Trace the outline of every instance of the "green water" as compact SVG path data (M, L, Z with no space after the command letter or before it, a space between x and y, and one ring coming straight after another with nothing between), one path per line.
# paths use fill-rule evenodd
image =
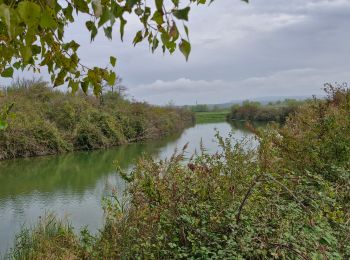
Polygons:
M86 225L93 232L99 229L103 224L103 212L101 208L101 199L110 193L112 189L123 190L125 184L115 171L114 161L118 161L120 166L125 169L130 169L138 158L144 153L163 159L171 156L176 148L180 149L189 141L187 153L189 158L195 151L200 151L199 146L201 139L208 152L217 152L217 144L214 140L216 129L223 136L227 137L233 129L235 138L240 139L246 135L250 135L241 124L237 123L235 125L224 122L215 123L199 124L185 130L180 134L163 139L142 144L134 144L118 147L113 149L87 152L77 152L59 156L55 156L20 159L0 162L0 256L12 246L16 233L24 226L28 227L35 224L40 216L53 212L60 217L68 218L77 231Z

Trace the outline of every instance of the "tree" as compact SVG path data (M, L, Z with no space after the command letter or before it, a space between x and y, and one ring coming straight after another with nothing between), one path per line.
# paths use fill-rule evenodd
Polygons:
M90 68L81 63L77 51L80 45L74 40L68 42L64 41L65 29L74 22L77 16L82 14L87 18L85 24L87 30L90 34L92 42L98 33L102 31L108 39L112 39L112 32L116 27L116 22L120 23L118 28L122 41L127 20L123 17L126 13L133 14L139 18L141 29L136 32L133 42L134 46L143 40L147 40L153 53L161 45L163 52L173 53L177 46L187 60L191 50L191 46L189 42L187 26L184 24L181 30L178 25L184 21L188 21L189 14L192 4L203 4L210 3L214 0L187 0L182 3L178 0L154 0L154 5L143 0L67 0L63 1L57 0L0 0L0 76L5 77L12 77L14 69L31 69L35 72L40 72L41 67L47 68L54 86L61 85L67 83L74 93L80 87L85 93L91 85L96 96L100 94L102 84L107 82L110 86L114 84L117 77L112 68L116 66L117 59L112 55L109 60L109 65L104 68L94 67Z
M104 98L103 93L105 94L112 93L112 95L114 94L121 98L125 98L126 94L127 88L126 86L122 84L123 79L121 77L117 77L113 85L105 84L102 86L100 96L100 104L103 104L104 102Z

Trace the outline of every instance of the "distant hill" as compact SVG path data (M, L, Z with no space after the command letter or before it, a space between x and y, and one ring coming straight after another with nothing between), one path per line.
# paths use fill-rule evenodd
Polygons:
M216 107L222 109L229 108L233 105L238 104L243 104L241 103L247 100L260 102L262 105L267 104L270 102L273 102L282 101L286 99L304 100L307 99L311 98L311 96L264 96L266 97L262 97L246 99L233 100L229 102L217 104L207 104L208 108L211 109L214 107ZM322 96L318 96L316 97L320 97Z

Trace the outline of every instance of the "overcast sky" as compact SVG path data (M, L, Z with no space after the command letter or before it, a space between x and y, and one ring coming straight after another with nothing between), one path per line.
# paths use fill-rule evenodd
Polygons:
M141 26L132 19L128 21L125 41L121 44L117 30L114 34L112 42L104 38L103 33L91 45L86 28L79 22L73 25L66 33L66 37L75 39L82 45L79 52L83 62L91 66L106 65L111 54L118 57L117 73L123 78L130 97L156 104L165 104L172 100L177 105L201 103L222 103L232 100L270 96L311 95L320 93L324 82L348 82L350 77L350 0L252 0L250 4L235 0L216 0L209 6L192 7L189 19L190 36L192 51L188 63L179 52L163 55L160 49L152 55L146 42L133 47L131 43L135 33Z

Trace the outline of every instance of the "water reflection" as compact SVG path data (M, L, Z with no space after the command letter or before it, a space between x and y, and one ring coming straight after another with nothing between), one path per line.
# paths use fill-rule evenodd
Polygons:
M114 160L124 169L130 168L139 157L144 153L163 159L172 155L176 148L181 149L189 141L187 156L191 156L195 151L199 151L201 139L208 152L216 152L218 147L214 137L217 130L225 138L234 129L234 137L240 139L249 133L242 122L235 122L231 124L222 121L221 123L199 124L187 129L180 135L175 135L158 141L154 141L142 144L133 144L112 149L88 152L77 152L65 155L12 160L0 162L0 252L3 252L11 246L15 235L20 229L23 224L27 226L36 223L38 218L48 212L53 212L60 217L68 217L72 224L78 229L87 225L91 231L95 231L103 225L103 212L101 208L101 199L115 187L121 191L125 185L122 180L115 172Z

